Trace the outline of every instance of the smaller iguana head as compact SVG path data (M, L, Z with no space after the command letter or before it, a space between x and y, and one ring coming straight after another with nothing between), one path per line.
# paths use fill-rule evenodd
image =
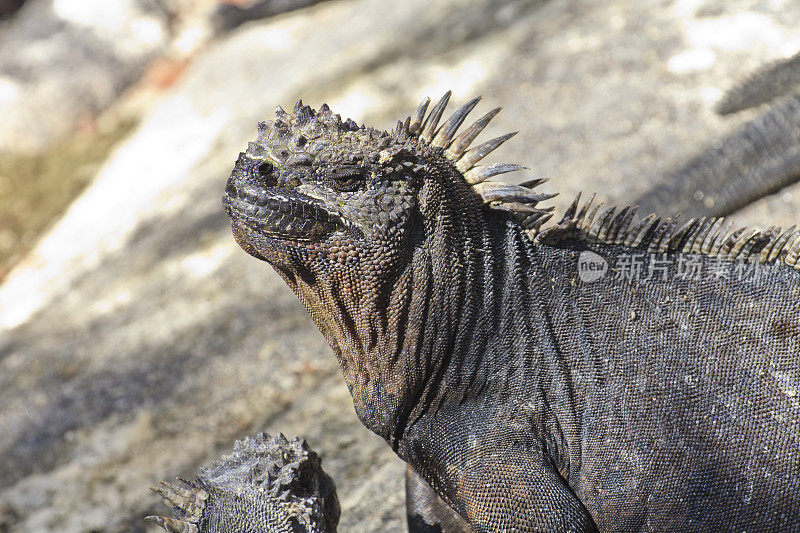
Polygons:
M305 441L297 437L290 441L282 434L272 437L264 432L235 442L233 451L207 467L202 467L194 482L178 478L181 484L162 482L151 490L160 496L172 513L172 517L149 516L144 519L156 524L171 533L277 532L282 533L305 531L311 533L335 532L341 513L334 480L323 471L320 457L309 448Z
M275 120L259 123L259 136L239 158L227 183L223 204L232 221L234 236L247 253L268 261L280 271L298 273L298 269L341 268L366 278L377 278L408 256L410 249L424 239L424 225L436 219L463 218L487 206L513 211L518 208L529 225L540 224L548 213L534 207L545 195L534 195L528 188L497 183L482 183L485 178L522 168L514 164L475 166L477 162L514 134L507 134L470 149L470 144L500 109L495 109L457 135L457 130L479 99L472 99L442 124L438 124L450 95L449 91L426 115L429 99L391 133L358 125L350 119L344 121L324 104L316 111L298 102L291 114L278 107Z

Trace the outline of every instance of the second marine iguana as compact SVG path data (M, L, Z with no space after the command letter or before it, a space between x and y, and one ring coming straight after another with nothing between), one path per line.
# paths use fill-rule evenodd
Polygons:
M736 131L655 180L652 186L634 202L641 207L643 212L674 213L680 212L690 217L726 215L760 198L800 180L800 93L796 90L800 84L800 53L792 57L761 68L726 93L717 106L719 114L727 114L768 102L780 96L784 98Z
M634 202L640 206L643 212L674 213L680 212L687 216L726 215L762 197L800 180L800 94L796 94L769 109L724 139L693 157L686 163L668 172Z
M390 133L343 121L324 104L317 112L299 102L291 113L278 108L275 121L260 123L258 138L239 157L229 179L223 201L237 242L251 255L270 263L297 295L336 353L360 420L393 448L427 484L408 491L434 505L409 505L411 527L435 526L427 509L445 502L476 531L712 531L800 530L800 233L795 228L728 231L719 219L701 218L678 227L676 219L650 216L635 222L636 208L604 209L576 200L557 224L544 225L552 210L541 205L554 195L537 192L541 179L517 186L485 180L522 167L507 164L475 165L512 134L469 147L499 108L458 133L476 98L441 123L449 92L428 112L428 100Z
M740 82L726 92L715 108L719 114L729 114L760 105L795 92L800 88L800 52L790 57L775 61L761 67L748 75L746 79Z
M150 516L145 519L157 524L169 533L334 533L341 513L334 482L322 469L319 456L309 449L305 441L295 437L291 442L281 434L275 437L261 433L235 442L232 454L224 456L209 467L203 467L194 482L180 479L182 485L164 482L151 490L157 493L171 509L172 517Z

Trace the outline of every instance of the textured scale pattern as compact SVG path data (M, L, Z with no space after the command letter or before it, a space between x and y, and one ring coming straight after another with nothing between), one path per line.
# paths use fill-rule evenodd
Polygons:
M153 516L146 518L171 533L297 533L301 532L318 533L335 532L340 512L334 481L322 471L319 457L299 438L289 441L280 433L276 438L262 433L235 443L233 453L202 469L195 482L181 480L181 485L162 482L158 488L152 488L172 510L173 518Z
M800 52L789 58L773 62L758 69L750 75L743 81L725 93L717 106L717 112L724 115L736 112L766 103L778 97L784 96L796 90L800 85Z
M656 185L635 201L645 212L674 213L680 212L692 217L728 214L764 196L800 180L800 94L795 94L771 108L718 143L695 156L687 163L665 174Z
M690 220L681 226L677 225L678 217L662 219L652 214L633 225L638 206L622 208L611 207L598 214L600 205L592 206L594 196L580 207L580 193L559 224L547 228L538 235L539 241L552 243L569 236L581 235L586 242L597 242L622 245L631 249L643 248L650 253L680 252L722 258L729 261L745 261L765 264L782 263L795 269L800 269L800 232L795 225L785 230L775 226L762 230L744 227L731 231L732 223L725 224L724 218L702 217Z
M577 199L557 224L544 225L554 212L536 179L517 186L487 179L519 166L478 164L511 135L474 142L499 108L464 127L477 98L444 119L449 92L431 108L427 99L390 133L344 121L324 105L317 112L299 102L291 114L279 109L275 120L259 125L259 137L238 160L227 183L222 205L230 216L234 236L246 252L270 263L297 295L335 352L362 423L383 438L408 465L408 518L413 531L462 531L464 521L475 531L800 531L800 273L797 269L800 246L796 229L730 230L719 219L701 218L679 225L677 217L636 219L635 207L605 209Z

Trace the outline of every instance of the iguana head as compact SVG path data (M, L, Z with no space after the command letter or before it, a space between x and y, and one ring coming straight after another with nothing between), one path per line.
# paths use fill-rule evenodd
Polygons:
M360 276L380 276L382 270L391 268L417 244L425 222L439 218L468 217L470 210L480 210L484 204L509 210L508 205L519 207L529 224L541 223L547 212L535 208L536 202L547 196L532 194L528 188L494 183L482 183L487 177L522 168L516 165L503 164L478 167L474 164L514 134L507 134L470 149L470 144L500 108L495 109L458 135L456 131L480 99L474 99L455 112L445 123L439 123L449 97L449 91L426 115L429 99L391 133L357 125L350 119L344 121L323 104L317 112L299 101L291 114L278 107L275 120L259 123L259 137L241 154L228 181L223 204L231 218L235 238L246 251L279 267L295 269L300 265L357 270Z
M375 254L397 248L419 187L420 166L412 153L386 133L359 127L351 120L343 121L324 104L317 112L299 102L291 114L278 108L275 121L259 123L259 136L239 158L228 182L223 202L231 218L236 239L249 253L278 265L290 262L317 262L353 265L368 252Z
M290 441L282 434L273 437L265 433L235 441L233 454L224 456L208 467L203 467L194 482L180 479L181 484L162 482L151 490L159 495L170 509L173 517L149 516L144 519L161 526L166 532L201 533L248 532L298 532L322 533L335 531L341 514L334 481L322 469L320 458L305 442L297 437Z
M317 112L299 102L291 114L278 107L275 120L259 124L259 136L239 158L227 183L223 205L231 218L234 237L247 253L269 262L295 292L336 353L362 423L391 442L396 442L405 420L437 366L432 362L424 373L413 370L414 356L424 348L433 360L446 352L434 347L449 342L446 332L461 327L448 317L459 316L471 284L480 283L488 232L508 222L509 215L490 214L496 209L510 212L535 229L550 213L535 207L537 202L551 195L537 195L527 187L485 182L487 177L522 168L516 165L502 164L475 167L477 162L514 134L507 134L474 147L469 146L499 109L495 109L458 134L459 127L478 101L476 97L440 124L449 92L429 111L429 99L390 133L344 121L324 104ZM425 330L431 330L436 342L424 343ZM438 313L422 312L430 305L437 305Z

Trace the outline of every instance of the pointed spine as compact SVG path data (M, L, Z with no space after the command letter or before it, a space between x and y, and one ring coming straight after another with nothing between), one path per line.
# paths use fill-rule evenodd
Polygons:
M465 152L456 164L456 168L463 173L471 169L475 163L481 160L509 139L519 132L512 132L496 138L495 138Z
M604 203L605 202L601 202L589 210L586 216L583 220L580 225L581 228L584 228L587 233L590 233L590 229L592 226L594 218L599 210L603 207ZM595 197L593 195L592 199Z
M548 182L550 178L535 178L537 179L528 180L521 183L520 182L520 186L528 188L533 189L544 183ZM526 167L522 167L520 168L526 169Z
M715 221L706 234L699 246L699 251L694 253L700 253L709 254L715 240L725 220L724 216L715 219Z
M612 243L616 240L622 222L627 215L629 211L629 206L627 206L620 210L609 224L608 228L607 237L606 236L607 242Z
M648 253L662 253L667 250L662 249L667 245L677 223L677 217L660 220L660 224L656 227L647 249Z
M658 224L661 220L654 214L650 214L641 221L629 232L624 241L623 245L633 248L638 248L644 239L654 226Z
M494 176L506 173L522 170L528 170L524 167L516 164L500 163L476 167L475 167L464 173L464 177L467 182L472 185L480 183Z
M616 206L612 206L604 211L602 215L595 221L588 232L589 236L594 240L602 241L607 234L608 229L608 225L616 211Z
M196 519L200 518L209 495L205 490L189 482L184 481L191 489L186 489L177 485L161 481L159 487L150 487L150 490L158 494L163 500L182 512L189 517Z
M692 248L702 232L707 225L710 219L707 217L699 217L694 221L694 225L691 230L684 235L682 239L682 242L679 247L676 241L676 250L685 253L691 253Z
M418 134L421 129L422 123L424 119L427 108L430 102L430 98L426 96L418 106L414 114L411 118L409 125L409 133L413 135Z
M667 245L667 250L681 250L686 246L686 242L690 241L698 227L704 222L703 218L699 219L691 219L677 230L672 232Z
M734 260L738 258L750 241L756 237L760 232L755 229L746 230L734 243L728 255L729 260Z
M762 263L767 263L770 252L781 235L783 230L779 227L772 227L767 230L767 235L768 239L764 246L760 248L758 261Z
M684 251L687 253L692 253L697 254L702 253L704 243L709 233L710 233L717 223L717 219L712 217L703 217L697 231L693 234L692 238L688 240L684 247Z
M582 191L579 191L573 201L565 212L559 224L562 224L567 222L574 221L577 213L578 208L580 205L580 200L582 195Z
M452 161L458 161L469 147L472 142L480 133L492 119L495 116L501 111L502 107L497 107L489 112L471 125L454 139L450 146L445 152L445 156Z
M198 528L196 524L177 519L158 516L146 516L144 519L159 526L169 533L198 533Z
M491 207L496 210L504 211L516 214L528 216L533 215L544 215L549 213L553 208L540 209L531 204L516 202L510 202L499 201L491 203Z
M629 233L630 226L638 211L639 207L637 206L627 206L619 216L620 218L614 239L614 244L622 244L626 239Z
M537 193L529 189L520 186L507 184L500 182L486 182L473 185L473 190L481 196L485 202L503 201L504 202L516 202L528 204L533 204L556 197L558 193Z
M575 219L579 226L582 224L593 202L596 197L596 193L592 193L588 200L585 202L583 206L575 217ZM579 193L577 198L580 198L581 193Z
M726 240L733 226L733 221L729 221L726 226L718 231L715 237L712 242L711 247L709 251L709 255L716 256L720 255L720 251Z
M450 145L454 136L468 114L471 112L481 99L481 95L468 102L456 111L451 116L443 125L432 141L432 145L443 148L448 148Z
M446 107L451 95L451 91L447 91L433 108L423 124L420 138L429 144L435 136L436 128Z
M740 258L750 261L755 257L757 260L760 259L760 252L765 246L769 244L772 233L775 228L770 228L765 231L759 231L744 245L739 253Z
M718 253L719 257L728 258L732 249L746 228L740 228L735 231L727 236L720 247Z
M779 237L769 251L765 262L774 262L784 253L787 242L792 242L797 237L798 233L795 226L791 226Z
M800 258L800 238L796 237L793 244L789 248L785 259L785 263L790 266L796 269L800 270L800 265L798 261Z

